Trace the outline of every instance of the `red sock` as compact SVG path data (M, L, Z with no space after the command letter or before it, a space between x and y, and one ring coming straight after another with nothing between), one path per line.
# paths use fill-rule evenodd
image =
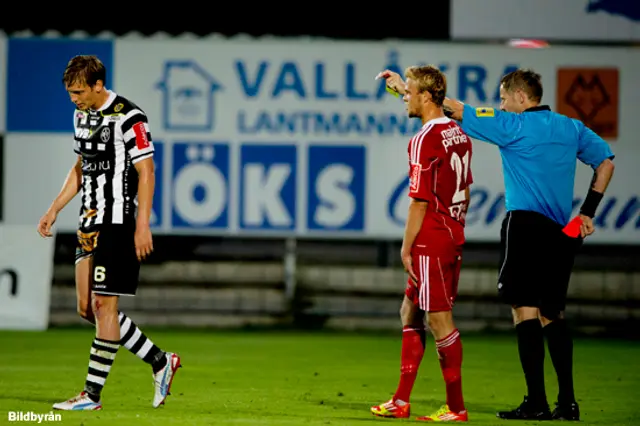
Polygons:
M447 404L452 412L457 413L465 411L464 402L462 392L461 368L462 362L462 346L459 332L456 328L454 331L444 338L436 341L436 345L439 356L441 369L446 386Z
M425 346L426 333L424 328L404 327L403 330L401 358L401 374L399 384L393 400L401 400L405 402L409 402L411 393L416 379L419 366L424 354Z

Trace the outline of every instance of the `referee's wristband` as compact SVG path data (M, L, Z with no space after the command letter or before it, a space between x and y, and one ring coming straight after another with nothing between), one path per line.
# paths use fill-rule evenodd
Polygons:
M598 206L601 201L603 197L603 194L596 191L592 189L590 189L582 205L580 210L580 214L592 218L594 217Z

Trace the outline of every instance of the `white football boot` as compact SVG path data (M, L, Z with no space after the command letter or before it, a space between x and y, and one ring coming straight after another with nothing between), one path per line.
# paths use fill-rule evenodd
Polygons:
M167 359L166 365L156 373L153 374L154 384L155 390L153 402L153 407L156 408L164 404L166 397L170 394L170 390L173 379L178 368L182 366L180 358L177 354L168 352L165 355Z
M88 394L84 390L79 395L66 401L53 404L53 409L58 410L72 411L87 410L101 410L102 406L101 401L95 402L89 398Z

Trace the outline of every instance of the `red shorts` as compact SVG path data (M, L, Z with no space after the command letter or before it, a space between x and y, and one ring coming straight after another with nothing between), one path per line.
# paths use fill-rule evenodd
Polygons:
M414 272L418 279L417 286L410 277L405 291L406 296L420 309L428 312L447 311L451 310L457 297L458 283L461 266L461 256L459 253L454 255L437 255L413 254L413 266Z

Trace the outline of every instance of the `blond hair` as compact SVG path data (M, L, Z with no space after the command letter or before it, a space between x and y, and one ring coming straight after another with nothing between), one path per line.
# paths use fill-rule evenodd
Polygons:
M447 91L447 82L445 74L436 67L431 65L427 65L425 66L412 66L407 68L405 72L405 77L416 81L419 93L427 92L431 94L432 100L437 106L442 107Z

